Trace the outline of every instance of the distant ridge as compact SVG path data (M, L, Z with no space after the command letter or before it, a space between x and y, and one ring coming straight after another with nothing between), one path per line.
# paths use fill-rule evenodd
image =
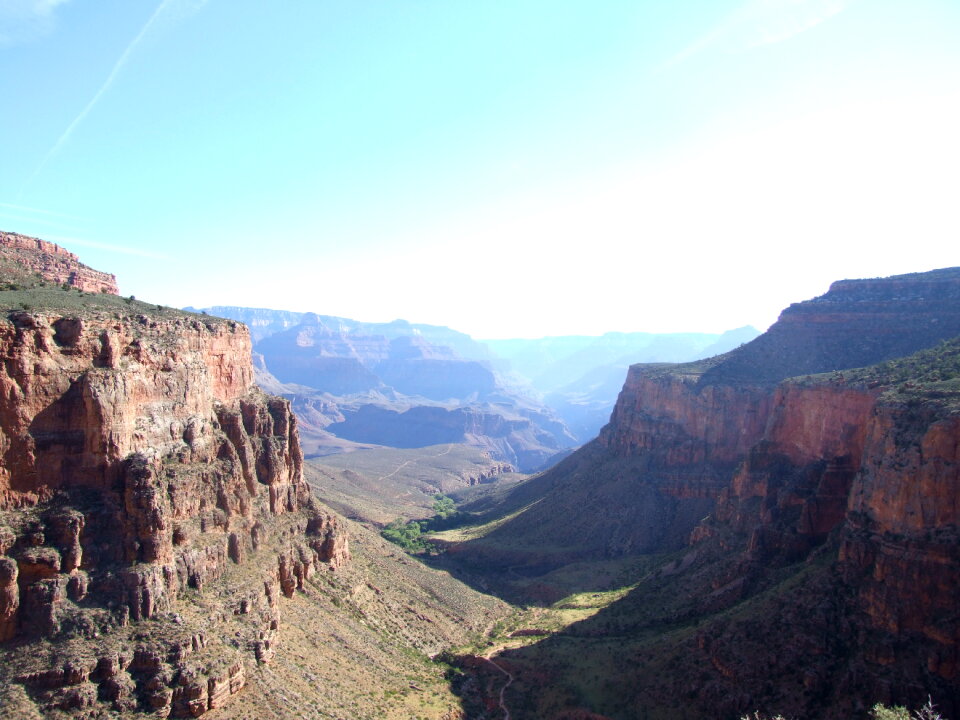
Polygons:
M81 263L78 256L53 243L37 238L0 230L0 260L4 261L6 274L16 276L25 273L35 273L48 282L66 285L84 292L98 293L119 294L115 275L95 270Z

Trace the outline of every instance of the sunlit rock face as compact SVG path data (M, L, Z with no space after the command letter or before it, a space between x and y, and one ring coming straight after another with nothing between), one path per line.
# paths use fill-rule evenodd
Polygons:
M877 387L849 387L841 381L812 383L784 382L786 378L865 366L906 355L960 334L960 269L945 270L873 280L847 280L834 283L826 295L789 307L767 333L726 355L687 365L639 365L632 367L609 422L597 441L612 457L639 462L647 482L666 498L703 497L721 501L720 516L734 518L729 499L740 496L753 497L781 492L774 477L802 476L804 491L792 499L781 498L776 502L797 505L805 533L821 539L843 519L853 476L861 469L871 419L880 391Z
M66 285L85 292L119 294L115 275L97 271L79 262L78 256L53 243L39 239L14 233L0 231L0 257L14 261L22 271L34 273L53 283Z
M221 706L244 685L245 666L274 657L282 595L291 596L313 573L337 568L349 560L348 540L337 518L314 503L303 477L297 422L286 400L265 395L254 386L248 331L236 322L163 311L149 315L90 310L70 315L41 310L10 310L0 321L0 625L0 649L5 683L23 710L126 713L141 711L188 718Z
M712 557L710 565L677 585L684 594L662 613L666 621L694 616L701 629L681 643L697 679L670 678L663 693L683 693L694 707L715 708L733 717L764 707L795 717L848 717L879 700L920 706L930 694L948 718L960 711L960 622L954 608L960 572L960 271L952 269L879 280L838 282L825 296L790 307L764 336L725 355L686 365L635 365L631 369L610 420L598 440L514 491L509 501L516 512L490 532L487 545L464 543L460 554L492 564L497 546L510 548L510 562L551 567L571 562L685 549L692 568L699 558ZM636 701L674 701L657 690L635 690L646 681L642 663L616 686L622 694L649 693Z

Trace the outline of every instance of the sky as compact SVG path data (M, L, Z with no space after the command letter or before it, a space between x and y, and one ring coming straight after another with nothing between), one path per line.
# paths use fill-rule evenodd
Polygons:
M94 268L116 273L122 294L170 306L234 305L315 312L373 322L397 319L450 326L480 339L622 332L718 332L750 324L763 331L787 305L821 295L837 279L882 276L960 265L960 4L954 0L603 0L285 0L0 0L0 228L57 242Z

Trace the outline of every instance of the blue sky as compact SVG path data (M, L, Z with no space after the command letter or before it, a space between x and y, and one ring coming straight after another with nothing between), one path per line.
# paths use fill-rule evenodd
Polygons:
M406 320L447 325L481 338L635 331L718 331L748 324L764 329L785 305L823 293L834 279L880 276L956 265L960 217L960 4L952 0L776 0L660 2L625 1L291 0L282 4L248 0L6 0L0 3L0 158L0 228L51 239L78 253L88 265L118 274L122 293L173 306L226 304L307 310L371 321Z

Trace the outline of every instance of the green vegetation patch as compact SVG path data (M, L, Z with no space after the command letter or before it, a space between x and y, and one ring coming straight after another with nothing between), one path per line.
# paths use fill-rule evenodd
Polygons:
M84 292L65 284L60 285L37 279L28 281L22 280L11 280L1 273L4 278L0 283L0 308L10 314L18 312L45 312L66 315L91 316L109 313L118 318L145 316L155 319L172 319L180 317L201 318L205 321L237 325L235 321L190 313L161 305L139 301L132 295L124 297L106 293L94 293Z
M381 532L381 536L388 541L411 553L419 553L427 551L433 547L423 538L421 523L417 521L408 521L398 518L387 525Z
M960 410L960 337L942 341L935 346L904 357L894 359L868 367L794 378L791 382L804 386L826 383L833 383L866 388L878 388L885 401L932 401Z

